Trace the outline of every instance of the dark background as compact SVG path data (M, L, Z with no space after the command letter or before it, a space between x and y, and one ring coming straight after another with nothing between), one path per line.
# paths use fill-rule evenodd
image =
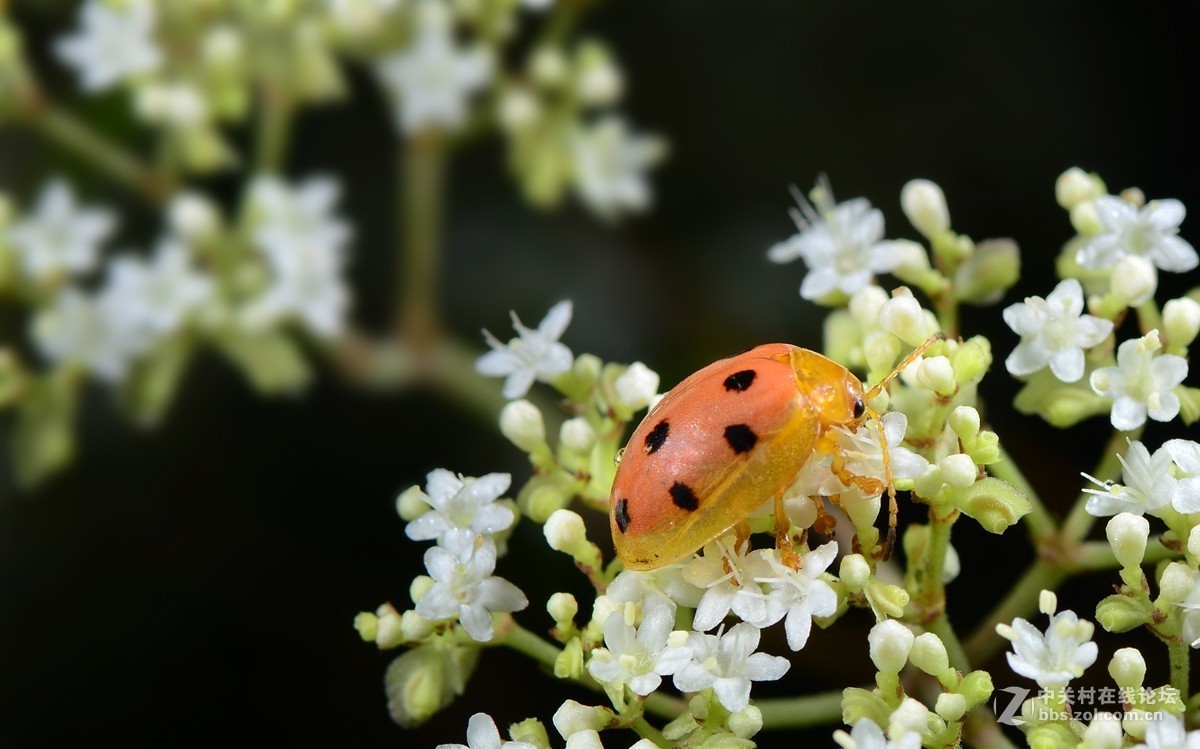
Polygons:
M564 340L574 349L615 361L643 360L662 374L664 387L721 355L774 339L817 348L823 311L797 297L803 267L768 265L765 249L790 234L788 184L806 187L824 170L841 198L865 195L888 215L889 237L916 237L898 209L899 189L909 177L931 177L946 189L955 228L974 237L1013 236L1021 245L1026 275L1005 303L1051 290L1053 257L1072 229L1053 197L1054 178L1072 164L1099 171L1113 190L1132 185L1198 206L1196 121L1188 113L1197 86L1197 9L1193 3L812 3L765 0L628 0L606 4L586 25L614 46L629 76L629 118L670 138L672 157L655 177L658 209L617 229L599 225L574 206L544 216L526 208L512 189L495 142L466 153L454 166L442 293L449 326L470 338L481 326L506 333L509 307L533 324L560 297L575 300L575 319ZM548 721L565 692L526 661L506 652L487 652L465 698L415 733L391 725L384 706L382 675L390 657L359 641L351 625L355 613L391 599L401 608L425 547L406 540L392 498L435 466L474 475L503 469L527 477L521 456L486 423L425 392L364 395L326 373L303 399L260 400L221 362L206 359L193 368L167 425L147 434L121 421L105 392L92 392L80 423L81 454L69 470L34 493L16 491L6 461L0 470L0 746L28 747L95 737L117 737L128 746L186 746L255 740L422 746L465 739L466 717L482 708L504 723L534 715ZM346 211L358 228L354 273L360 321L378 326L388 308L392 211L389 128L374 89L358 77L353 99L303 118L290 173L333 172L346 181ZM1107 435L1100 420L1064 437L1006 407L1017 387L1001 364L1015 342L994 308L964 313L963 331L992 333L998 365L984 385L989 420L1016 456L1039 460L1033 481L1056 509L1069 504ZM955 534L965 578L950 587L952 616L965 634L1026 564L1031 551L1019 531L993 538L965 521ZM858 611L831 632L817 632L782 683L755 688L756 695L826 689L871 679L862 638L870 622ZM546 550L539 529L525 523L497 572L519 582L534 603L517 618L535 631L550 626L541 604L550 592L578 584L567 560ZM9 126L0 132L0 186L27 201L46 171L79 165ZM102 182L91 181L87 193L126 210L133 237L154 231L145 210ZM1106 575L1069 584L1065 596L1086 617L1111 582ZM53 12L26 17L41 55ZM1101 634L1101 660L1091 671L1099 683L1115 643ZM996 686L1028 685L996 664ZM67 78L54 63L42 66L56 86ZM775 631L763 644L774 653L787 652ZM1166 664L1161 649L1147 651L1158 675ZM1146 442L1155 447L1168 432L1151 426ZM1179 294L1188 280L1173 276L1162 285ZM1184 223L1183 235L1196 243L1195 218ZM909 505L901 519L921 519L924 511Z

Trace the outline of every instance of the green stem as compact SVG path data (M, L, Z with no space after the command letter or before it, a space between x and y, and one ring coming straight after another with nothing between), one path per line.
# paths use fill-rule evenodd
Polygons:
M1073 563L1078 570L1083 571L1114 569L1120 566L1113 553L1110 544L1105 541L1097 541L1082 543L1072 556ZM1154 536L1148 540L1146 553L1143 558L1142 565L1155 564L1165 559L1170 559L1178 557L1180 553L1162 545L1160 536Z
M1168 642L1170 681L1171 686L1178 691L1181 700L1187 701L1190 693L1189 678L1190 643L1179 639Z
M785 698L771 698L755 700L753 704L761 711L763 722L763 728L776 730L812 727L840 723L842 719L842 692L839 690L825 693Z
M1140 330L1143 335L1148 333L1152 330L1162 330L1162 319L1160 311L1155 301L1152 299L1137 307L1136 310Z
M952 666L963 673L970 671L970 662L951 625L945 610L946 604L944 577L945 558L950 544L951 529L957 516L957 511L943 517L939 508L931 507L929 543L925 558L920 605L923 609L920 625L940 638L945 646Z
M1036 546L1053 536L1057 531L1055 522L1041 498L1007 451L1000 444L999 449L1000 461L989 465L987 469L989 474L1008 482L1021 491L1032 504L1032 511L1024 518Z
M630 723L630 728L636 732L640 737L652 741L656 746L666 748L672 745L664 738L660 730L651 725L644 717L639 717Z
M259 112L255 146L255 170L261 174L272 174L281 171L289 148L293 123L294 105L292 97L284 87L268 81L261 88L261 103Z
M984 665L991 661L1003 646L1006 641L996 633L996 624L1009 624L1014 618L1027 616L1037 608L1039 595L1043 589L1055 590L1070 575L1067 571L1039 557L1026 571L1001 601L966 640L964 650L969 662Z
M401 228L401 260L397 263L399 296L395 313L395 328L398 336L419 350L436 340L439 330L437 306L438 264L444 183L445 139L437 130L428 129L407 139L399 166L403 183L402 212L404 224Z

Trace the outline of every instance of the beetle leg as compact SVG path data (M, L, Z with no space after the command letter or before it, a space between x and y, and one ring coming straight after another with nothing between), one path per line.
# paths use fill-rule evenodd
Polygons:
M836 536L835 528L837 523L837 518L826 511L824 497L812 497L817 512L817 516L812 528L832 541ZM833 495L827 498L836 504L838 501L838 495Z
M795 550L791 533L791 522L786 512L783 494L775 496L774 505L774 510L776 542L783 563L793 570L799 570L802 566L802 559Z

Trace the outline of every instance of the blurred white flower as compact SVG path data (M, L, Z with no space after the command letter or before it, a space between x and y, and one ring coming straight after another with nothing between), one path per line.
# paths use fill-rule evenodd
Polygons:
M535 749L534 745L527 742L515 741L502 741L500 734L493 718L485 713L481 712L472 715L468 722L467 735L467 744L439 744L436 749Z
M40 309L31 324L31 336L43 355L54 363L69 363L82 366L101 380L111 383L117 383L125 376L132 356L143 347L142 339L128 336L128 330L119 325L119 316L113 311L113 297L88 294L74 287L68 287L58 292L50 304Z
M1184 514L1200 512L1200 444L1190 440L1173 439L1166 442L1160 450L1167 453L1184 477L1178 480L1176 491L1172 503L1177 512Z
M547 382L570 369L573 363L573 356L569 348L559 341L571 320L572 306L568 299L554 305L539 324L536 330L525 328L515 312L511 312L512 323L519 336L503 344L485 329L482 333L492 350L481 356L476 363L477 372L485 376L506 378L502 391L505 399L523 398L535 380Z
M773 552L766 550L751 550L746 542L738 549L733 533L706 543L702 554L685 563L683 570L684 580L705 591L695 611L693 626L697 631L708 631L720 624L731 611L744 621L759 627L767 625L767 600L755 578L769 576L772 569L768 559Z
M204 123L209 118L209 108L201 91L191 84L175 82L149 84L139 88L135 103L135 110L139 116L148 123L183 129L193 128Z
M492 73L492 61L487 49L481 46L463 49L455 42L451 19L446 8L434 0L423 0L416 14L417 26L412 40L403 50L379 60L376 66L376 74L393 101L396 126L402 132L413 133L427 127L458 128L467 118L469 97L487 83Z
M149 260L125 256L113 259L108 266L107 284L102 292L110 300L117 324L143 339L147 346L158 338L173 333L182 327L188 316L213 297L213 283L209 278L194 268L189 250L176 240L164 239L158 246L154 255Z
M1182 383L1188 372L1187 360L1179 356L1159 353L1162 346L1156 329L1141 338L1128 340L1120 345L1117 352L1117 366L1100 368L1092 373L1090 383L1094 393L1114 399L1110 417L1113 427L1122 431L1132 430L1145 423L1147 416L1158 421L1169 421L1179 414L1180 402L1173 389Z
M771 574L755 578L757 582L767 584L770 589L767 595L767 615L766 624L772 624L786 617L784 626L789 647L794 651L798 651L804 647L810 637L812 618L830 616L836 613L838 602L836 593L831 586L820 577L828 568L837 556L838 548L836 542L829 542L803 555L803 565L795 571L784 565L775 554L768 557Z
M1082 377L1085 369L1084 350L1096 346L1110 334L1113 328L1111 321L1082 313L1084 309L1083 289L1077 279L1065 279L1044 299L1034 296L1004 309L1003 317L1008 326L1021 337L1021 341L1005 361L1006 367L1014 376L1030 375L1049 365L1055 377L1064 382L1076 382Z
M377 30L386 18L387 14L399 8L403 0L327 0L328 9L334 23L344 32L352 35L367 34Z
M715 635L694 632L689 634L686 645L691 652L691 660L674 674L673 683L681 692L695 692L711 687L722 705L731 712L740 711L748 705L752 681L779 680L790 667L790 663L784 658L756 652L760 638L760 630L749 623L739 623L726 632Z
M1101 481L1087 474L1083 474L1085 478L1101 487L1101 490L1087 489L1082 491L1092 495L1087 501L1085 508L1088 513L1099 518L1124 513L1140 516L1146 513L1157 516L1166 508L1170 506L1175 496L1178 482L1170 473L1172 456L1165 446L1152 454L1140 441L1127 441L1128 447L1126 454L1117 456L1122 466L1123 484Z
M96 266L99 256L99 247L116 229L116 217L109 210L85 208L79 204L68 183L60 179L54 179L44 186L32 211L23 219L13 224L8 231L8 240L14 249L17 262L24 275L35 280L45 280L61 274L76 275L86 273Z
M683 576L684 563L675 563L655 570L644 572L625 570L620 573L606 589L606 595L615 604L640 603L644 613L655 607L667 608L674 615L676 604L694 608L698 606L704 591L687 581Z
M891 411L884 414L878 423L873 420L863 423L853 432L838 426L833 433L840 454L844 456L846 469L853 475L878 479L882 482L886 477L883 460L883 448L880 439L880 423L887 444L893 479L914 479L926 472L930 464L923 456L902 445L907 428L907 416L901 411ZM787 493L789 497L843 494L850 492L861 492L858 487L845 487L831 469L831 459L824 458L808 461Z
M615 220L627 213L641 212L649 208L652 202L652 194L646 172L665 156L666 144L658 137L632 133L623 119L615 116L608 116L592 124L577 128L570 139L570 146L576 190L585 206L602 219Z
M588 672L599 682L614 686L628 685L635 694L645 696L656 690L661 683L663 675L671 675L691 660L691 650L681 645L671 646L674 616L672 611L663 606L645 611L641 625L636 628L629 624L621 610L612 612L605 623L604 631L605 647L594 649L588 664ZM679 632L677 638L686 640L686 632Z
M910 731L895 739L890 740L885 736L882 728L869 718L861 718L853 727L849 734L842 730L836 731L833 737L836 743L844 749L920 749L922 742L921 734Z
M882 212L875 208L863 197L837 204L828 183L822 179L812 194L812 204L800 191L794 191L799 208L792 211L792 217L798 228L798 233L770 248L767 257L775 263L786 263L802 257L809 268L799 291L804 299L817 300L835 291L851 295L870 283L875 274L892 271L901 256L892 251L892 243L882 241L884 233L884 218Z
M126 0L121 3L87 0L82 7L80 14L80 26L74 35L59 40L56 46L57 56L75 69L80 78L80 85L86 90L94 92L109 88L129 78L158 69L162 62L162 54L154 39L156 12L154 3L149 0Z
M1172 199L1151 201L1139 210L1127 201L1115 196L1105 195L1092 200L1092 204L1104 231L1088 240L1077 252L1076 261L1084 267L1098 269L1112 268L1122 257L1129 255L1145 256L1159 269L1175 272L1185 272L1196 268L1200 260L1193 246L1178 236L1179 227L1187 212L1180 201Z
M513 509L495 502L510 487L511 475L504 473L493 473L477 478L461 476L444 469L436 469L427 474L425 492L417 492L416 497L433 509L408 523L405 533L414 541L435 540L444 546L448 535L459 535L471 540L476 534L493 534L511 527L515 519Z
M340 195L340 185L333 178L315 177L293 187L273 177L258 177L251 186L249 196L256 220L253 237L271 272L271 282L262 295L247 307L245 321L253 327L265 327L283 319L295 318L317 336L331 337L342 332L351 295L343 277L345 247L351 236L351 229L333 213Z
M425 566L434 582L419 598L415 609L419 615L432 621L457 619L469 635L478 642L489 642L494 634L492 612L517 612L527 607L528 601L520 589L507 580L493 575L497 554L495 545L489 537L479 536L463 541L461 536L447 536L448 546L436 546L428 549L424 557Z
M1187 732L1182 717L1161 711L1147 717L1145 721L1145 742L1134 745L1133 749L1200 749L1200 731Z
M552 6L555 0L520 0L520 4L525 8L536 11L542 11L547 9Z
M1054 613L1052 607L1047 612L1051 619L1044 634L1025 619L1016 617L1011 625L998 624L996 632L1013 643L1013 651L1007 654L1009 664L1013 671L1034 680L1044 689L1062 689L1072 680L1081 676L1086 669L1096 661L1099 647L1091 640L1095 626L1089 621L1080 619L1070 610Z

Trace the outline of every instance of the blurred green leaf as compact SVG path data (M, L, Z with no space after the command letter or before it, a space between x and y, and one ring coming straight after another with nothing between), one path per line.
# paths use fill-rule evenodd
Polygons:
M60 369L46 376L29 382L28 390L18 410L12 446L17 479L23 487L35 486L69 462L74 452L73 420L77 404L77 385L75 373L69 370Z
M121 401L131 419L144 426L154 426L160 422L172 403L188 364L194 352L194 341L184 337L175 337L157 348L138 364L126 383L121 395Z
M231 328L219 336L216 342L219 348L235 365L239 367L257 390L266 394L292 393L305 389L311 378L311 371L298 344L281 332L251 334Z

